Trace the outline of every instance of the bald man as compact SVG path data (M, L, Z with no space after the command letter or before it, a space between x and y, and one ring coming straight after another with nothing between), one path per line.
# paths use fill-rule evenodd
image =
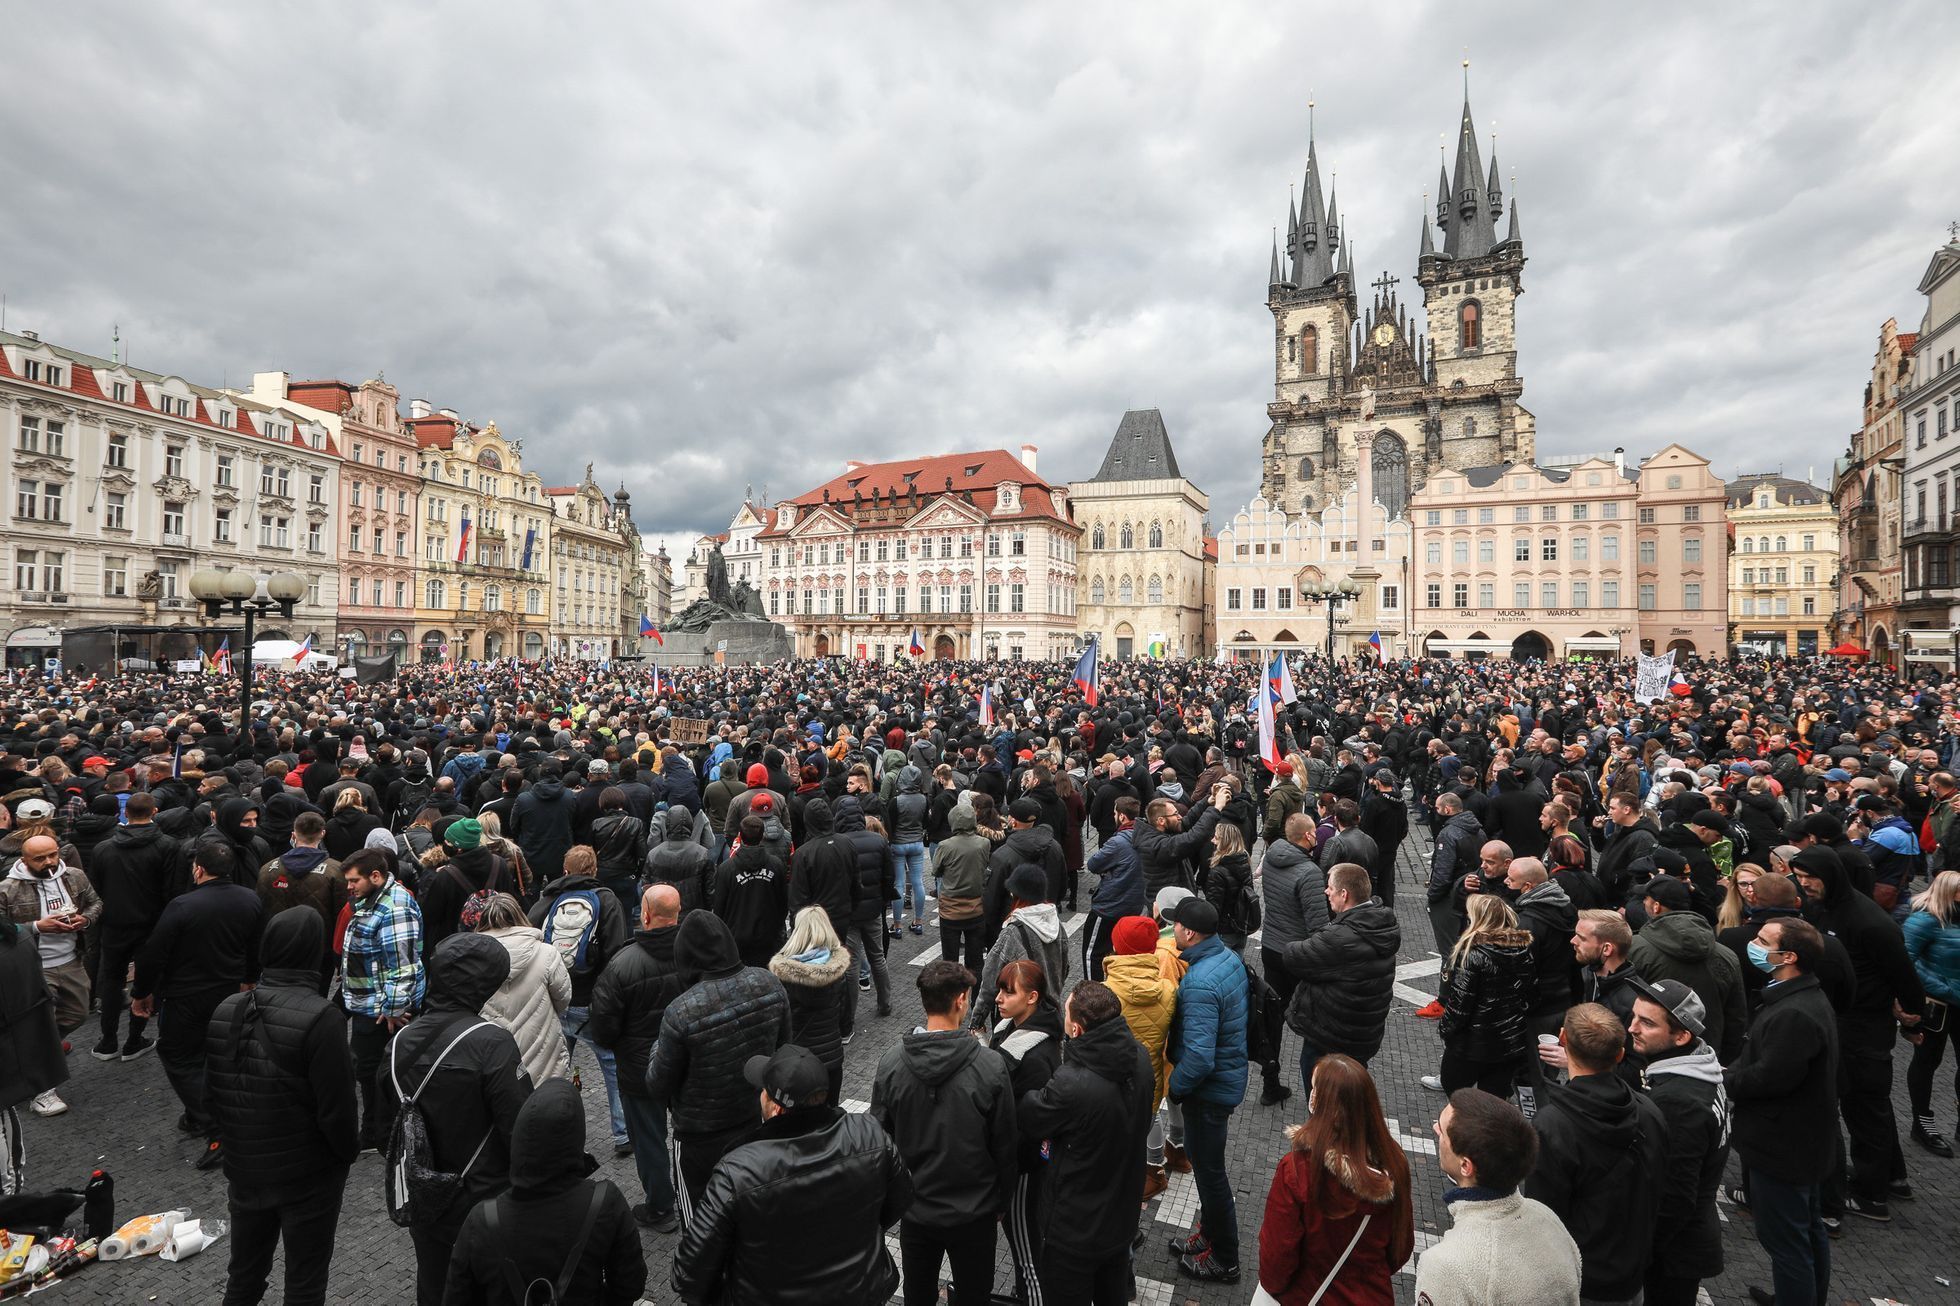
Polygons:
M1542 861L1535 857L1518 857L1509 862L1503 884L1512 893L1520 927L1531 931L1535 984L1529 1016L1534 1034L1556 1034L1562 1026L1566 1010L1578 1000L1580 988L1579 969L1570 942L1578 920L1577 909L1561 885L1550 879Z
M639 1225L670 1233L677 1227L674 1192L669 1165L665 1113L647 1095L648 1061L667 1007L688 986L673 958L681 905L677 888L662 882L646 889L641 900L639 927L627 945L610 958L592 990L586 1034L597 1046L611 1050L616 1058L620 1096L644 1200L632 1212Z
M103 903L81 869L63 866L58 840L48 835L34 835L23 841L21 855L0 882L0 900L9 919L36 936L44 974L53 998L58 1026L64 1037L87 1019L89 1000L89 976L81 950L82 932L99 919ZM67 1108L52 1091L36 1099L32 1108L40 1115L54 1115Z

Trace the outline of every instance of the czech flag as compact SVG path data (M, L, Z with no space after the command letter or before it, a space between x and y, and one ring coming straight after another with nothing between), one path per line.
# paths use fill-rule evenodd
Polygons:
M1383 657L1383 649L1381 637L1378 630L1372 633L1368 642L1379 662Z
M663 690L659 668L656 664L653 669L653 673L650 694L657 699Z
M1692 689L1678 669L1672 673L1670 684L1670 693L1678 697L1686 697L1692 694Z
M640 621L640 638L652 638L658 646L664 647L664 639L646 614L642 614Z
M460 564L467 560L471 543L473 539L473 524L465 513L461 520L459 547L456 562Z
M1073 684L1083 695L1085 703L1092 707L1097 706L1099 689L1098 642L1093 636L1080 656L1074 669Z
M1290 675L1290 669L1283 653L1276 653L1268 669L1267 678L1269 686L1281 703L1292 703L1297 701L1297 694Z
M313 636L309 633L291 657L296 667L302 666L307 656L311 654L312 650Z
M919 630L915 626L910 633L908 651L911 656L918 657L923 657L926 651L921 639Z
M1279 699L1277 686L1270 681L1255 692L1248 704L1248 709L1254 713L1257 724L1260 761L1271 771L1275 771L1281 759L1277 741L1276 710Z
M979 700L979 724L984 727L991 727L995 725L995 717L991 689L991 685L983 685Z

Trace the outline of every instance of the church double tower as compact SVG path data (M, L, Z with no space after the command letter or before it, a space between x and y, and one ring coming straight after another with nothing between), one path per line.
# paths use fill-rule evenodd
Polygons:
M1385 273L1367 285L1372 292L1365 312L1358 307L1352 237L1342 228L1331 187L1324 203L1316 141L1310 123L1307 171L1297 200L1290 203L1284 248L1275 237L1269 271L1268 305L1273 315L1275 388L1262 455L1261 493L1269 503L1293 511L1319 511L1355 482L1357 434L1371 431L1373 496L1393 513L1404 512L1410 493L1437 471L1533 460L1535 449L1533 418L1518 402L1523 388L1516 367L1515 310L1525 260L1515 199L1506 210L1495 149L1487 173L1482 164L1466 88L1454 173L1440 176L1433 226L1425 204L1415 280L1422 291L1422 330L1398 299L1399 279Z

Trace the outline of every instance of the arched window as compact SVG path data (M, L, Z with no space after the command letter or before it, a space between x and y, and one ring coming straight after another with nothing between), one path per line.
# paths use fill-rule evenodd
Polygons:
M1311 458L1304 457L1300 460L1299 473L1301 480L1311 480L1315 475L1314 463Z
M1775 539L1775 551L1780 552L1788 551L1787 537L1779 535Z
M1383 506L1388 518L1392 519L1406 514L1409 495L1408 467L1406 447L1401 438L1384 430L1374 439L1371 463L1374 499Z
M1302 328L1300 335L1300 348L1302 371L1307 374L1318 374L1318 358L1317 329L1310 325Z
M1096 578L1091 581L1090 598L1092 603L1101 604L1106 601L1106 588L1104 582L1101 578Z
M539 632L531 631L524 635L524 655L526 659L535 661L542 657L543 651L543 637Z
M445 584L440 580L432 579L427 582L425 596L425 606L432 609L437 609L445 606Z
M1120 534L1120 547L1127 550L1135 547L1133 528L1127 523L1122 526Z
M1163 547L1163 531L1160 522L1154 521L1150 525L1148 535L1149 548L1155 549Z
M1481 345L1481 306L1476 300L1468 300L1459 309L1459 347L1463 350L1478 349Z
M1751 554L1755 552L1753 537L1743 537L1742 544L1742 552L1746 554Z
M1148 600L1151 604L1161 604L1164 600L1163 584L1161 578L1154 575L1149 579L1147 588Z
M1758 537L1758 551L1764 553L1770 552L1770 541L1768 536L1763 537Z
M1119 583L1119 604L1128 605L1134 602L1134 588L1130 578L1124 576Z
M1103 526L1099 523L1094 526L1092 534L1092 549L1100 550L1105 547L1105 532Z

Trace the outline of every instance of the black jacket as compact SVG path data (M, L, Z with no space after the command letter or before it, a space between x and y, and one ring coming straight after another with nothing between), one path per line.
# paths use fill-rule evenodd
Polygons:
M1238 852L1222 858L1207 869L1203 877L1202 896L1218 909L1220 920L1219 935L1230 950L1237 952L1245 948L1248 936L1245 918L1245 900L1256 892L1252 885L1252 875L1248 853Z
M1547 791L1535 780L1521 784L1507 772L1499 776L1499 790L1492 802L1485 828L1492 838L1501 840L1511 847L1514 856L1542 857L1548 845L1548 837L1538 819L1548 799Z
M857 922L873 922L881 917L885 904L898 897L894 861L888 840L866 828L859 797L847 795L838 801L835 811L835 842L851 854L858 894L853 913Z
M715 872L712 911L730 926L744 964L766 967L783 940L788 909L788 872L766 843L738 848Z
M1643 813L1632 826L1616 830L1600 851L1593 871L1607 893L1609 903L1617 903L1624 900L1633 882L1632 862L1647 855L1657 845L1659 831L1652 819Z
M911 1178L894 1144L875 1120L826 1105L785 1112L760 1126L752 1137L722 1157L708 1182L673 1258L672 1285L684 1303L771 1303L775 1306L880 1306L897 1290L900 1276L884 1243L884 1231L898 1222L911 1202Z
M593 825L593 845L598 865L598 877L602 880L637 880L648 853L648 839L646 825L641 820L622 811L612 811L599 816Z
M985 921L983 940L989 947L997 937L1013 903L1007 889L1007 879L1015 868L1023 864L1042 866L1048 881L1048 901L1059 902L1066 892L1066 873L1063 849L1045 825L1037 824L1024 829L1011 827L1002 842L991 854L983 902Z
M1669 1277L1709 1279L1724 1269L1718 1212L1715 1197L1729 1153L1730 1110L1722 1080L1722 1068L1707 1043L1697 1039L1678 1052L1651 1060L1646 1075L1650 1097L1668 1123L1668 1151L1663 1173L1659 1214L1653 1238L1653 1266Z
M358 1151L358 1103L344 1015L320 993L320 960L326 949L326 926L317 910L299 905L283 911L266 924L260 951L265 970L256 989L227 997L213 1013L206 1039L207 1105L223 1149L224 1170L233 1190L260 1200L297 1196L342 1182Z
M1377 857L1369 869L1376 894L1392 901L1396 859L1400 846L1406 839L1409 828L1408 809L1398 794L1384 795L1377 791L1370 791L1362 811L1359 829L1371 837L1377 848ZM1385 885L1389 892L1383 893Z
M1444 1046L1472 1060L1488 1064L1522 1059L1532 1041L1527 1017L1536 988L1536 973L1531 950L1532 938L1527 930L1496 930L1471 947L1460 964L1446 976L1440 997L1445 1007L1440 1030Z
M667 1007L688 987L674 956L678 924L637 931L627 945L611 956L592 988L585 1032L595 1044L613 1051L617 1062L619 1092L643 1099L647 1094L647 1065Z
M857 880L854 850L834 837L831 809L827 801L814 797L802 808L806 836L793 855L790 871L789 909L793 912L812 904L823 907L840 939L847 935L860 892Z
M1582 1265L1581 1296L1588 1299L1623 1300L1641 1291L1653 1244L1669 1144L1667 1123L1659 1107L1612 1074L1591 1074L1542 1088L1533 1125L1540 1139L1538 1161L1520 1188L1524 1196L1542 1202L1557 1214L1578 1247Z
M516 841L527 863L542 881L549 881L562 875L565 854L573 844L572 832L574 800L558 777L545 776L524 791L513 806L509 825L504 833Z
M511 1137L517 1114L534 1089L511 1032L493 1023L468 1034L436 1065L439 1056L462 1032L481 1021L481 1008L510 975L510 953L495 939L480 933L461 933L446 939L428 964L430 1002L426 1012L395 1035L375 1077L383 1092L398 1101L415 1096L428 1128L435 1169L453 1173L469 1168L457 1198L428 1227L451 1242L471 1208L485 1197L503 1190L508 1181Z
M1149 1056L1121 1018L1113 1018L1065 1042L1062 1064L1045 1086L1020 1098L1017 1126L1023 1138L1047 1140L1050 1157L1041 1212L1045 1246L1090 1264L1124 1251L1137 1230L1144 1172L1140 1164L1154 1103L1155 1087Z
M1827 885L1822 902L1813 902L1805 912L1818 926L1841 941L1851 960L1856 980L1855 998L1844 1019L1885 1029L1885 1055L1889 1056L1894 1039L1892 1006L1895 1000L1909 1013L1918 1014L1925 994L1905 947L1900 925L1870 897L1854 888L1838 854L1829 849L1808 848L1797 854L1792 863L1802 873L1815 875Z
M1400 931L1394 912L1375 898L1332 917L1331 922L1306 939L1286 944L1281 956L1288 973L1298 981L1287 1012L1288 1025L1306 1041L1324 1052L1341 1052L1366 1063L1380 1049L1393 996Z
M461 928L460 915L468 900L479 892L517 894L516 874L508 860L484 847L451 851L446 862L424 869L419 900L422 918L424 957L430 957L441 942Z
M130 946L146 936L159 918L167 901L183 886L178 878L182 846L153 823L121 826L96 848L89 872L104 907L98 926L104 941Z
M667 1007L648 1066L646 1097L670 1110L675 1136L719 1134L758 1122L757 1096L744 1077L744 1066L751 1055L767 1055L791 1038L788 1000L780 982L766 971L743 966L733 937L725 923L711 913L695 913L682 920L675 943L675 963L694 983Z
M523 1306L508 1288L512 1269L521 1284L541 1279L555 1284L566 1269L571 1250L598 1196L597 1212L560 1301L609 1306L632 1306L645 1290L647 1274L640 1234L625 1197L610 1180L586 1178L597 1166L584 1149L585 1121L577 1091L567 1080L553 1079L539 1086L517 1114L511 1137L510 1192L481 1202L469 1214L453 1247L443 1301L446 1306Z
M169 901L138 957L131 994L134 998L156 994L168 999L229 986L234 988L257 978L260 967L259 950L265 907L256 892L226 880L211 880Z
M1562 1015L1576 1000L1579 969L1571 942L1576 929L1577 909L1561 886L1549 880L1521 894L1515 905L1520 926L1533 934L1532 951L1535 979L1535 991L1531 1009L1532 1016Z
M1820 1183L1832 1166L1837 1139L1839 1049L1837 1021L1816 976L1801 975L1766 987L1763 1004L1751 1022L1742 1054L1724 1074L1733 1107L1733 1147L1745 1166L1759 1169L1774 1179L1793 1186Z
M875 1071L870 1113L890 1134L913 1179L913 1195L906 1219L943 1228L997 1215L1005 1210L1016 1179L1016 1103L1006 1065L964 1030L909 1033L883 1055Z
M1134 828L1133 841L1142 865L1148 899L1152 901L1164 887L1188 887L1190 859L1210 845L1213 830L1219 818L1217 808L1208 801L1196 817L1188 819L1182 831L1159 831L1149 820L1139 820Z
M692 838L692 820L678 817L687 809L669 807L664 824L665 836L649 845L645 862L645 882L673 884L679 891L683 915L708 907L712 896L715 862L712 853Z

